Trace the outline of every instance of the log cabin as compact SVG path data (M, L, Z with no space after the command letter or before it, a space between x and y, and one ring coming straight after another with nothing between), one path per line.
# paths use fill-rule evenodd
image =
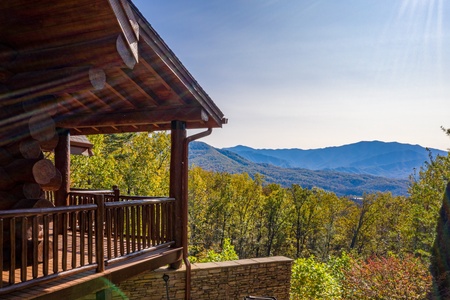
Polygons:
M211 133L212 129L221 127L228 122L223 114L130 0L17 0L0 2L0 258L1 271L0 298L52 299L57 298L76 299L95 292L98 299L108 299L108 287L142 272L168 265L179 269L183 262L187 266L185 298L190 299L189 262L187 258L187 172L188 142ZM124 196L117 190L72 190L70 184L70 139L76 136L130 132L149 132L162 130L171 132L170 193L162 197ZM200 129L200 133L187 137L187 129ZM53 151L54 159L48 159L43 151Z

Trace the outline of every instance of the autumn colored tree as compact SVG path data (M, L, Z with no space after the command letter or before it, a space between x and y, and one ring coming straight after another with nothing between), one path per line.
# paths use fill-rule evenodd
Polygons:
M344 278L342 282L342 299L353 299L357 300L372 299L426 299L431 290L432 282L431 276L427 267L427 263L412 255L407 255L403 257L392 256L382 257L374 256L366 260L358 259L353 259L350 264L350 268L344 271Z

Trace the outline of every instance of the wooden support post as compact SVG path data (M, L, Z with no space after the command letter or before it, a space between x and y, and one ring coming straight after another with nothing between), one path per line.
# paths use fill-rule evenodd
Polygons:
M55 193L55 206L68 206L68 201L67 197L70 190L70 135L69 131L64 129L65 130L58 130L59 134L59 138L58 143L55 149L55 165L56 169L60 171L62 178L61 183L61 187Z
M114 193L114 201L117 202L119 201L120 197L120 191L118 187L119 186L114 185L112 188Z
M183 247L183 233L186 229L183 225L183 185L188 183L184 182L183 175L184 154L183 149L184 140L186 139L186 126L185 122L179 121L172 121L171 126L171 151L170 174L170 191L169 196L175 198L175 206L172 225L174 223L174 235L175 247ZM181 260L171 264L171 268L177 269L181 267Z

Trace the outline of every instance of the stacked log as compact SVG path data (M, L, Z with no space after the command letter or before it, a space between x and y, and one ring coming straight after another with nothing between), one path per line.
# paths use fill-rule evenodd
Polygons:
M57 191L61 185L61 174L55 167L52 161L45 159L43 151L53 151L58 142L58 136L53 118L56 112L56 98L52 96L41 96L32 99L8 105L0 109L0 118L4 120L4 125L0 132L0 209L11 209L13 204L25 199L43 199L45 191Z
M41 97L21 103L0 107L0 119L2 123L0 127L0 210L39 208L54 207L53 203L45 198L45 191L57 191L61 185L61 173L55 167L52 161L45 158L44 151L53 151L58 142L58 136L53 118L55 111L55 102L53 97ZM4 222L3 243L4 263L8 264L9 252L14 251L19 254L24 241L28 242L27 252L32 250L38 239L38 252L40 251L42 234L42 220L38 220L38 236L33 236L32 232L37 229L29 222L22 223L21 218L17 218L13 229L8 221ZM11 243L15 240L16 246L11 250Z

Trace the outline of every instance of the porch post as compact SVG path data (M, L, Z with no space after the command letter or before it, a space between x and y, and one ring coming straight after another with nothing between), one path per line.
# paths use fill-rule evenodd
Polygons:
M186 229L183 223L183 185L187 184L183 178L183 168L184 164L183 145L186 138L186 126L185 122L179 121L172 121L171 126L171 151L170 174L170 189L169 196L176 199L173 218L175 247L183 247L183 234ZM171 268L178 269L181 267L182 261L180 256L180 260L172 264L171 263Z
M57 130L59 137L58 143L55 149L55 166L60 172L62 176L62 183L60 189L55 192L55 206L68 206L67 196L70 191L70 134L69 130L65 129L59 129Z

